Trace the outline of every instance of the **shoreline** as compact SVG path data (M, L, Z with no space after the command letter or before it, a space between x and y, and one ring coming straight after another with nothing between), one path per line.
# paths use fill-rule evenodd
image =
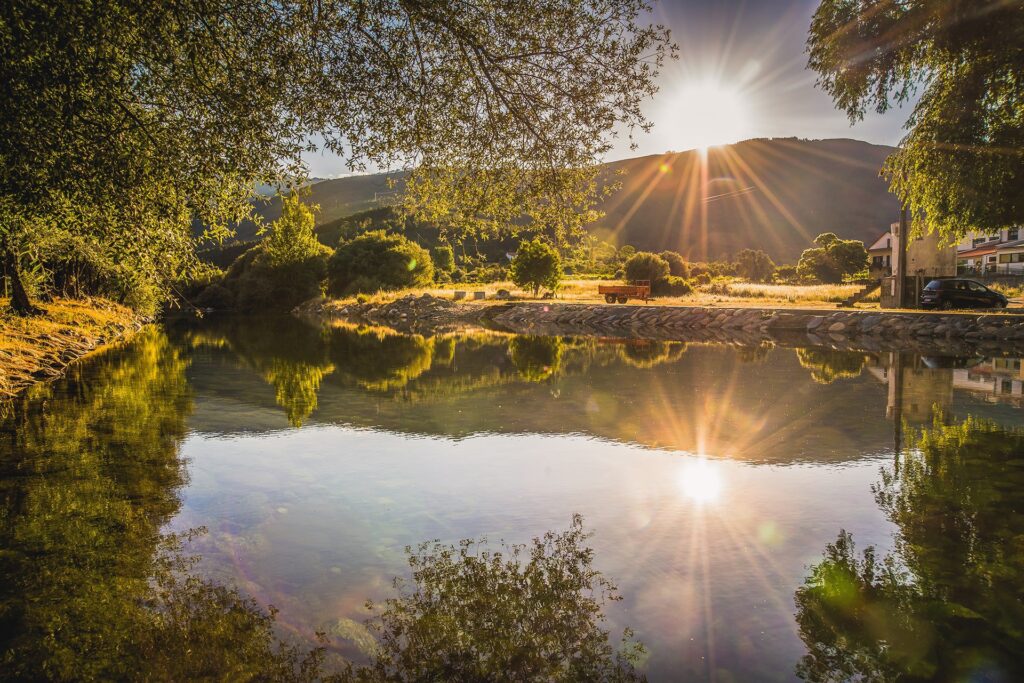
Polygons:
M358 303L321 299L310 301L294 310L296 315L315 324L330 325L334 321L390 327L399 332L428 335L483 329L517 334L555 336L593 336L674 341L702 341L752 345L772 343L867 350L932 350L943 353L1024 350L1024 313L936 312L909 310L804 309L763 307L702 307L585 303L498 301L481 304L466 304L425 294L420 296L410 295L385 302Z
M101 299L59 300L40 304L46 313L36 317L19 318L9 314L0 316L0 401L13 399L33 385L52 381L62 376L70 365L86 356L104 349L139 330L150 321L123 306Z

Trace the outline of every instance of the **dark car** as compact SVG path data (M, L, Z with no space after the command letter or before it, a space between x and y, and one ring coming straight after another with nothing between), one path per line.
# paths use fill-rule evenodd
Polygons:
M1008 303L1007 297L1000 293L990 289L982 284L972 280L956 278L930 281L924 289L921 296L920 304L922 308L929 309L990 308L1005 308Z

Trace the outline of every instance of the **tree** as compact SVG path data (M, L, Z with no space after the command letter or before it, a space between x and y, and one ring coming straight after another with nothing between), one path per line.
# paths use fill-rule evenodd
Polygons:
M627 280L633 281L648 280L652 285L669 277L670 268L668 262L659 255L649 252L637 252L625 262L624 269Z
M455 268L455 264L454 251L450 245L445 244L434 247L431 251L431 255L435 269L440 272L451 273Z
M492 551L485 540L463 540L457 547L428 542L408 551L412 582L394 581L400 597L388 599L376 609L380 645L367 666L349 670L343 679L365 682L417 680L486 681L492 680L545 681L626 681L643 680L634 667L645 651L626 628L618 651L609 642L609 633L601 627L605 603L620 599L615 586L593 566L593 551L584 544L589 537L578 514L574 516L570 528L562 533L549 532L527 545L510 545Z
M683 278L689 278L689 268L684 258L677 252L668 250L660 253L660 255L669 265L671 275Z
M425 286L433 282L434 268L430 255L424 248L401 235L391 234L379 230L364 233L339 245L328 264L328 290L332 295L340 296L357 293Z
M367 5L349 0L309 3L298 0L183 0L179 2L10 0L0 10L0 245L16 295L11 304L23 314L31 307L18 284L19 268L39 234L58 231L97 247L113 265L113 278L167 290L167 283L193 267L192 221L210 226L208 237L225 237L230 225L250 216L252 187L302 177L301 155L315 133L353 168L411 168L402 200L409 210L452 227L480 232L506 230L524 215L560 239L586 219L596 194L596 161L609 148L613 130L647 128L640 104L653 93L663 59L676 53L666 29L637 23L646 6L642 0L561 0L540 4L504 0L466 8L435 0Z
M303 260L321 253L323 249L314 232L315 220L314 213L320 209L317 205L308 206L302 203L298 192L294 191L282 197L282 215L271 224L261 245L270 265L276 266Z
M866 268L869 261L867 252L862 242L857 240L844 240L832 233L823 233L814 240L818 247L805 250L798 261L797 272L802 279L814 280L827 283L839 283L846 276L855 274Z
M770 282L775 272L775 264L766 252L761 250L743 249L736 255L736 265L737 273L742 277L752 282Z
M542 286L553 290L557 287L562 276L562 269L560 256L556 250L548 244L538 239L521 243L511 263L510 274L513 283L520 287L529 288L536 298Z
M954 238L974 229L992 230L1024 222L1024 95L1019 76L1024 72L1024 16L1018 2L931 0L909 0L901 2L863 2L859 0L823 0L814 14L808 39L809 66L819 73L818 84L833 97L836 106L846 112L852 122L862 119L869 107L880 113L919 97L906 124L907 134L884 168L893 190L917 218L913 223Z

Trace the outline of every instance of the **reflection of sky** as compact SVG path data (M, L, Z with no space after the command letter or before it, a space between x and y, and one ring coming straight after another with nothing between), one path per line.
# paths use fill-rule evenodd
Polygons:
M520 543L545 531L566 528L572 513L581 512L593 536L597 567L616 580L625 599L610 614L615 631L628 624L651 650L650 669L655 681L689 672L700 675L714 668L734 671L740 680L770 675L787 679L803 649L793 626L792 592L841 527L851 531L861 543L887 544L889 529L872 498L869 485L878 478L879 460L836 466L755 466L724 459L654 451L573 436L479 436L456 442L331 426L224 440L192 435L181 450L190 463L191 478L175 528L205 525L211 532L198 546L209 574L236 582L262 602L280 607L282 624L306 634L335 618L363 619L362 601L387 595L389 577L406 572L403 546L435 538L448 542L481 535Z

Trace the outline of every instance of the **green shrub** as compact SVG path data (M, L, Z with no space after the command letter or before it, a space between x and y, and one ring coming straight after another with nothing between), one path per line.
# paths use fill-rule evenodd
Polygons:
M666 250L659 255L669 264L670 271L670 275L686 278L690 277L690 269L684 258L678 252Z
M649 280L652 284L669 276L670 270L668 262L659 255L649 252L637 252L624 264L624 271L628 281Z
M848 276L867 268L869 260L867 252L862 242L855 240L844 240L832 233L824 233L815 238L816 247L805 250L801 255L797 268L797 273L802 279L828 283L838 283Z
M234 292L236 309L250 312L267 310L286 311L311 298L322 295L330 249L317 244L316 253L301 259L274 264L261 245L245 253L233 264L223 284Z
M431 256L436 273L452 273L455 269L455 262L454 253L452 247L448 245L435 246L431 251Z
M428 252L419 245L403 236L378 230L364 233L341 243L328 264L328 290L331 295L342 296L357 293L425 286L433 283L434 267Z
M775 265L771 258L763 250L743 249L737 254L736 269L738 275L752 282L770 282L775 272Z
M513 283L520 287L532 290L534 296L538 296L541 286L552 290L556 288L562 276L562 269L560 256L554 248L539 239L535 239L531 241L521 243L511 264L510 273Z
M193 305L201 309L228 310L234 309L236 305L236 301L234 293L232 290L219 283L212 283L196 295L192 301Z
M692 292L693 288L690 282L684 278L670 275L665 278L655 281L652 285L652 293L661 296L683 296Z
M779 282L790 283L797 281L798 277L797 271L797 267L793 265L782 265L775 268L774 279Z
M701 272L693 277L695 283L699 285L705 285L709 284L712 280L711 275L706 272Z

